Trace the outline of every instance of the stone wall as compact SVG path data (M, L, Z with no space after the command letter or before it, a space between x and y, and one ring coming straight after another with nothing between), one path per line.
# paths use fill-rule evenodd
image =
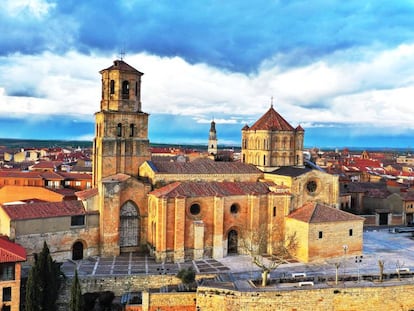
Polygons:
M288 290L260 292L240 292L229 290L214 288L199 287L197 295L197 308L204 311L229 310L268 310L291 311L313 311L318 310L351 311L394 310L414 310L414 297L412 293L414 289L414 284L406 284L402 285L396 282L394 285L346 288L341 287L333 288Z
M180 283L179 279L172 275L168 276L153 275L155 276L127 276L99 278L95 277L80 277L82 292L98 292L110 290L118 296L130 291L143 291L143 305L134 305L127 310L156 310L160 308L164 310L201 310L206 311L229 310L253 310L306 311L324 310L343 311L402 310L414 310L414 284L411 278L401 281L387 281L383 283L366 282L357 288L358 283L351 283L334 286L327 284L322 284L317 287L276 288L259 289L245 292L215 287L199 286L197 293L181 293L177 292L163 293L150 293L145 289L161 287L166 285L170 286ZM70 295L71 279L68 279L63 289L60 299L60 310L64 310ZM205 275L197 277L208 277Z

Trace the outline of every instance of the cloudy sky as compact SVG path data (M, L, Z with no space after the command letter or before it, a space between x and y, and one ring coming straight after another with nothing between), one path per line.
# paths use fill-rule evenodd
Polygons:
M93 0L1 0L0 5L0 138L68 139L91 140L94 135L94 113L100 108L100 70L109 67L123 50L126 62L144 73L142 87L143 110L151 114L149 137L151 142L174 143L207 143L210 120L215 119L220 144L240 144L241 128L246 124L250 125L269 109L272 96L275 109L295 127L300 124L305 130L305 145L309 147L414 147L414 21L414 1L342 0L291 0L212 0L202 1L150 0L123 0L115 1Z

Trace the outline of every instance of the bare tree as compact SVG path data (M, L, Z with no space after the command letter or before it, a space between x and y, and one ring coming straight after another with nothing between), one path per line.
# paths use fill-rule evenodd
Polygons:
M399 282L400 280L401 282L401 270L404 266L404 262L400 262L398 259L396 262L396 270Z
M383 260L378 260L379 272L379 281L381 282L383 281L384 267L385 261Z
M340 262L336 262L334 263L335 269L335 282L336 286L338 284L339 276L339 269L341 265L341 263Z
M256 230L243 230L240 243L242 250L252 257L252 263L259 267L262 273L262 286L266 286L268 282L269 273L277 269L281 264L288 263L288 259L291 258L291 253L298 248L298 244L296 234L292 234L285 237L280 228L273 230L268 230L266 225L262 225Z

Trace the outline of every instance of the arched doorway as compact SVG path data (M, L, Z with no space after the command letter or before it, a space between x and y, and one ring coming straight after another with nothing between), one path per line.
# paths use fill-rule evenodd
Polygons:
M139 242L140 219L139 215L138 210L134 203L128 200L121 208L120 213L120 238L119 243L120 247L129 247L138 246Z
M72 249L72 260L79 260L83 259L83 249L84 251L83 243L80 241L78 241L74 243Z
M228 246L227 251L228 249L228 254L237 254L238 252L238 234L236 230L230 230L228 234Z

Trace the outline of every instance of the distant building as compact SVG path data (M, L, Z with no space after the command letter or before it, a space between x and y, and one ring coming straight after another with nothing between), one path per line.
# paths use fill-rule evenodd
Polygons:
M247 125L242 128L242 162L255 165L263 171L268 172L283 166L303 166L303 155L304 131L301 126L294 128L277 112L273 109L273 104L266 113L250 127Z
M213 156L217 155L217 147L218 149L217 142L217 137L216 133L215 122L213 121L212 120L209 133L208 146L208 154Z

